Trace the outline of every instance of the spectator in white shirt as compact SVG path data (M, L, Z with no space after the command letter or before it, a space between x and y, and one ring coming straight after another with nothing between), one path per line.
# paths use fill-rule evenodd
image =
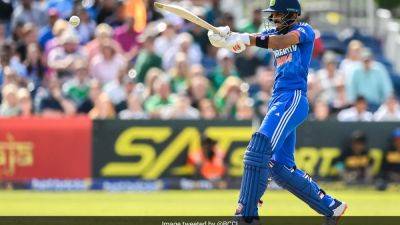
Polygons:
M374 116L374 120L377 121L400 121L400 108L398 100L394 96L390 96L385 103L379 107L379 109L375 112Z
M143 101L141 97L139 95L135 94L130 94L128 98L127 103L128 108L120 112L118 116L119 116L120 119L148 119L149 117L145 111L144 113L143 106Z
M359 96L356 100L353 107L340 111L337 117L338 121L345 122L370 121L372 121L373 117L373 114L367 110L368 105L366 100L363 96Z
M323 56L324 67L316 73L316 85L319 90L318 99L322 100L330 104L334 102L338 95L336 85L344 79L344 75L342 71L337 69L338 60L336 54L328 51Z
M81 50L79 44L79 38L76 33L72 30L65 30L60 38L60 40L62 45L53 49L49 52L48 59L48 64L49 68L56 71L59 77L63 78L66 77L72 77L74 70L73 65L76 60L85 58L84 54Z
M165 70L168 70L175 66L175 61L176 55L180 52L181 52L185 53L188 57L188 62L190 65L199 64L201 61L202 57L202 53L199 45L193 41L193 37L188 33L180 33L176 38L175 46L171 47L168 51L163 54L162 58L163 66Z
M105 41L101 43L100 52L94 56L91 62L90 68L90 72L91 76L99 80L103 84L105 84L116 79L121 70L125 69L127 62L123 55L117 52L113 43L109 40L105 40Z
M354 40L350 42L348 46L346 58L341 62L339 69L344 72L345 78L345 84L349 84L351 80L354 70L362 65L361 60L361 53L364 47L364 46L361 41L356 40ZM347 90L347 85L346 88Z
M166 26L166 28L159 37L156 38L154 43L154 47L156 54L161 56L163 55L171 49L171 47L173 47L176 41L176 39L177 33L175 28L172 24L167 21L164 25Z

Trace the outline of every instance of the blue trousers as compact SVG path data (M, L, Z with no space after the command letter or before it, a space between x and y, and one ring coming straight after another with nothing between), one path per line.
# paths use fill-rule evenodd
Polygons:
M294 154L296 139L296 128L307 118L309 107L308 101L305 93L300 90L295 90L281 93L273 96L269 104L267 113L258 131L259 132L270 138L272 151L273 153L272 160L283 164L289 167L295 167Z
M238 207L235 214L244 217L244 219L250 221L258 216L257 202L265 192L267 176L270 176L277 184L286 189L308 204L312 208L321 214L329 217L333 215L333 208L336 202L331 196L327 194L313 181L309 175L295 167L294 154L296 139L296 129L307 117L309 108L307 99L304 92L298 90L285 92L274 96L269 105L268 112L259 130L254 134L244 155L244 173L242 181ZM268 162L268 168L265 166Z

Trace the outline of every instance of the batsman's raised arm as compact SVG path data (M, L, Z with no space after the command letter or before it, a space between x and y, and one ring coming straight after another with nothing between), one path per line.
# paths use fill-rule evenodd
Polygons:
M300 41L300 36L298 32L294 31L288 33L283 35L268 35L258 34L236 33L229 33L229 27L218 27L217 29L226 34L225 38L223 35L216 34L212 31L209 32L209 38L212 45L216 47L222 47L227 48L236 53L239 53L245 50L247 46L256 46L261 48L270 49L283 49L299 43Z

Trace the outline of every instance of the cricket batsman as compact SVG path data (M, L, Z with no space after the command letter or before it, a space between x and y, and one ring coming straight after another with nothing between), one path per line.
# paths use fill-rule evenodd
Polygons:
M244 155L244 170L237 210L235 215L247 223L257 222L258 217L258 204L267 187L269 178L273 179L277 184L286 189L306 203L317 212L325 216L330 223L336 224L338 219L347 209L347 204L327 194L307 173L297 168L294 159L294 154L296 138L296 128L306 119L309 109L307 97L307 75L312 54L315 36L313 29L309 24L298 22L301 11L301 7L298 0L270 0L270 7L264 10L269 15L266 23L273 25L261 34L251 34L230 32L230 27L218 27L219 34L210 31L208 34L211 44L216 47L229 49L236 53L240 53L250 46L254 46L272 50L275 56L275 78L272 97L269 104L267 113L258 131L254 133Z

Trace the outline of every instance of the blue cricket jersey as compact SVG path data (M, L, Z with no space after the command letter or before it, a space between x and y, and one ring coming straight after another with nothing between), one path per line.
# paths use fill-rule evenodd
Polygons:
M297 44L284 49L279 49L273 50L275 60L274 64L276 68L275 75L275 80L273 88L273 95L275 95L285 91L300 90L307 92L307 77L314 45L315 34L312 27L306 23L299 23L292 26L288 32L295 32L299 37L300 42ZM271 29L262 33L262 35L278 35L275 29Z

